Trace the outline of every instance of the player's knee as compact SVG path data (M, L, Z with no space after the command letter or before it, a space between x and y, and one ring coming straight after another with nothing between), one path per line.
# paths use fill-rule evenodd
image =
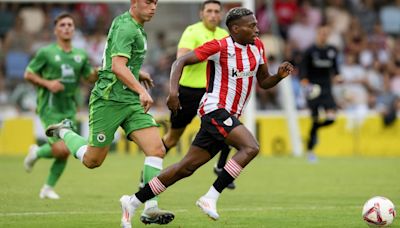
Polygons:
M84 159L83 163L87 168L92 169L96 168L101 166L103 161L98 159Z
M252 158L256 157L259 152L260 149L258 144L252 144L254 145L250 145L246 146L244 150L248 157Z
M67 159L70 153L68 148L63 144L57 143L56 143L52 145L52 153L54 157L54 158L58 159L62 159L63 160Z
M163 139L165 144L168 148L172 148L176 146L179 140L179 138L173 137L170 135L166 135L168 136Z
M182 166L178 167L178 171L177 174L180 178L184 178L190 176L195 172L196 168L192 166L188 165L184 165L186 166Z

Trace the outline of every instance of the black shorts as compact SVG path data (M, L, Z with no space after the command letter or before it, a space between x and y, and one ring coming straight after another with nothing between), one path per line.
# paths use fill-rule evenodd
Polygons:
M215 156L221 149L227 146L225 139L230 132L237 126L241 125L241 123L236 117L232 116L229 112L224 109L219 109L205 115L201 119L201 125L200 129L191 145L197 146L206 150L212 155L210 156Z
M178 129L186 127L193 119L197 114L198 107L201 100L205 92L205 88L194 88L179 86L179 99L182 109L178 110L177 114L175 116L172 112L170 116L171 128Z
M318 115L318 109L321 108L325 109L326 110L332 109L335 110L337 109L337 106L332 95L333 94L325 94L327 95L322 95L314 99L309 100L307 101L312 115L313 117L317 117Z

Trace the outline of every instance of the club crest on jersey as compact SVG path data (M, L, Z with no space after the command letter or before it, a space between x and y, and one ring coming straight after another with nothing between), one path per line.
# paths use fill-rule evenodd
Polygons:
M105 134L101 133L100 132L97 136L97 141L102 143L105 142L106 138Z
M57 62L61 61L61 57L57 54L57 56L56 54L54 58L55 60Z
M81 63L82 59L83 58L79 55L75 55L74 57L74 61L78 63Z
M231 73L231 77L239 78L250 77L254 76L255 75L255 71L243 71L241 72L234 68L232 68Z
M223 123L227 126L229 126L229 127L233 125L233 121L231 117L227 118Z

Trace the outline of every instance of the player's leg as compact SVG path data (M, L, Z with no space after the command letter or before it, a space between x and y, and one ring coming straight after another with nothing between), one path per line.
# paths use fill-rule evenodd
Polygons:
M228 145L226 145L221 149L220 156L217 163L214 167L214 173L218 176L222 171L227 161L229 153L230 153L231 149ZM234 182L231 182L227 187L228 189L232 189L232 190L236 188L236 186Z
M233 157L227 162L222 171L219 175L216 180L210 188L208 192L199 199L196 203L202 210L205 213L212 219L217 220L219 217L216 206L220 195L223 190L238 177L243 168L258 154L259 150L259 146L257 141L247 128L242 125L237 125L239 121L233 117L230 118L235 119L233 122L233 126L237 126L231 130L226 132L227 134L225 142L230 145L236 148L237 151Z
M184 132L186 128L197 114L198 105L205 91L204 89L196 89L187 87L179 86L179 97L181 108L175 115L171 111L170 118L170 125L166 133L162 138L162 141L167 154L170 149L176 146L180 138ZM143 180L143 170L140 181L139 188L142 188L145 184Z
M158 125L151 115L143 112L143 108L137 105L130 108L134 110L129 117L127 117L121 125L128 135L128 139L134 141L145 154L145 159L142 173L143 179L143 183L147 184L151 179L159 174L162 168L163 159L165 155L165 149L161 139L160 133L158 127ZM154 223L161 224L166 224L173 220L174 216L171 212L162 210L158 208L158 198L154 198L147 201L141 217L141 221L146 224Z
M315 99L313 100L308 100L308 103L311 115L311 120L312 122L307 143L307 157L309 161L313 163L317 162L317 158L314 152L314 148L317 143L318 139L317 135L317 131L320 125L319 122L319 111L320 101Z
M39 147L35 144L30 146L29 151L27 155L24 160L24 167L27 172L31 172L37 160L42 158L46 158L48 159L53 158L53 154L52 150L51 145L52 144L58 140L55 138L47 138L48 142L44 144ZM40 119L44 128L52 124L59 122L59 118L54 118L54 114L50 116L46 115L40 116Z
M65 120L57 124L49 126L46 131L46 135L60 138L64 141L70 152L73 156L81 161L87 168L95 168L101 166L106 157L110 146L114 138L114 134L119 126L130 112L130 109L126 109L124 104L116 104L115 102L98 99L93 99L92 95L89 107L89 141L73 131L68 120Z
M192 145L189 149L188 153L185 156L181 161L170 166L163 170L157 177L153 177L145 186L136 193L130 196L125 195L120 199L122 206L123 210L123 214L122 223L130 223L130 219L133 215L136 209L143 203L150 199L151 199L165 191L167 187L171 186L176 182L181 179L189 176L194 173L194 171L211 159L213 157L206 150L194 145Z
M64 171L66 166L69 153L68 149L64 143L64 142L59 140L55 141L51 138L48 139L51 144L52 158L53 156L54 160L50 168L49 173L47 180L45 184L42 188L40 192L39 197L43 199L47 198L50 199L58 199L60 198L58 194L54 191L54 188L61 176Z
M186 126L182 128L171 128L173 127L168 128L167 133L163 136L162 140L167 154L171 148L172 148L176 146L186 127Z
M167 132L163 137L163 141L166 148L166 152L168 153L168 150L175 147L187 126L191 123L193 119L197 114L197 110L202 97L205 92L205 88L191 88L183 86L179 86L179 99L181 108L176 114L170 113L170 121L171 125Z
M175 164L170 166L161 172L159 176L153 178L141 189L135 194L131 196L124 196L121 198L121 202L124 214L130 215L122 218L122 224L126 223L129 224L129 220L132 215L137 207L148 200L151 199L165 191L167 187L171 185L177 181L181 179L191 175L195 170L208 161L212 158L212 155L205 150L198 146L192 145L189 149L188 153L185 156L181 161ZM204 129L200 129L200 131L197 135L195 140L201 138L202 133L207 133ZM211 137L206 135L206 141ZM220 148L214 150L218 152Z
M49 143L46 143L40 146L40 147L35 144L31 145L27 154L24 160L24 167L26 172L30 173L32 170L34 166L37 161L38 160L42 158L53 158L51 147Z

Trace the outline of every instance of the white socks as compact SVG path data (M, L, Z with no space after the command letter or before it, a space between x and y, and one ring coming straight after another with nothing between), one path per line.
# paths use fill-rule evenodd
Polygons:
M62 139L64 139L65 134L71 130L63 128L61 129L60 129L59 133L59 137Z
M220 193L213 187L215 186L211 186L209 190L204 196L204 197L215 200L216 201L217 201L220 195Z
M81 146L76 153L76 157L82 162L83 162L84 156L87 150L87 145L83 145L85 146Z

